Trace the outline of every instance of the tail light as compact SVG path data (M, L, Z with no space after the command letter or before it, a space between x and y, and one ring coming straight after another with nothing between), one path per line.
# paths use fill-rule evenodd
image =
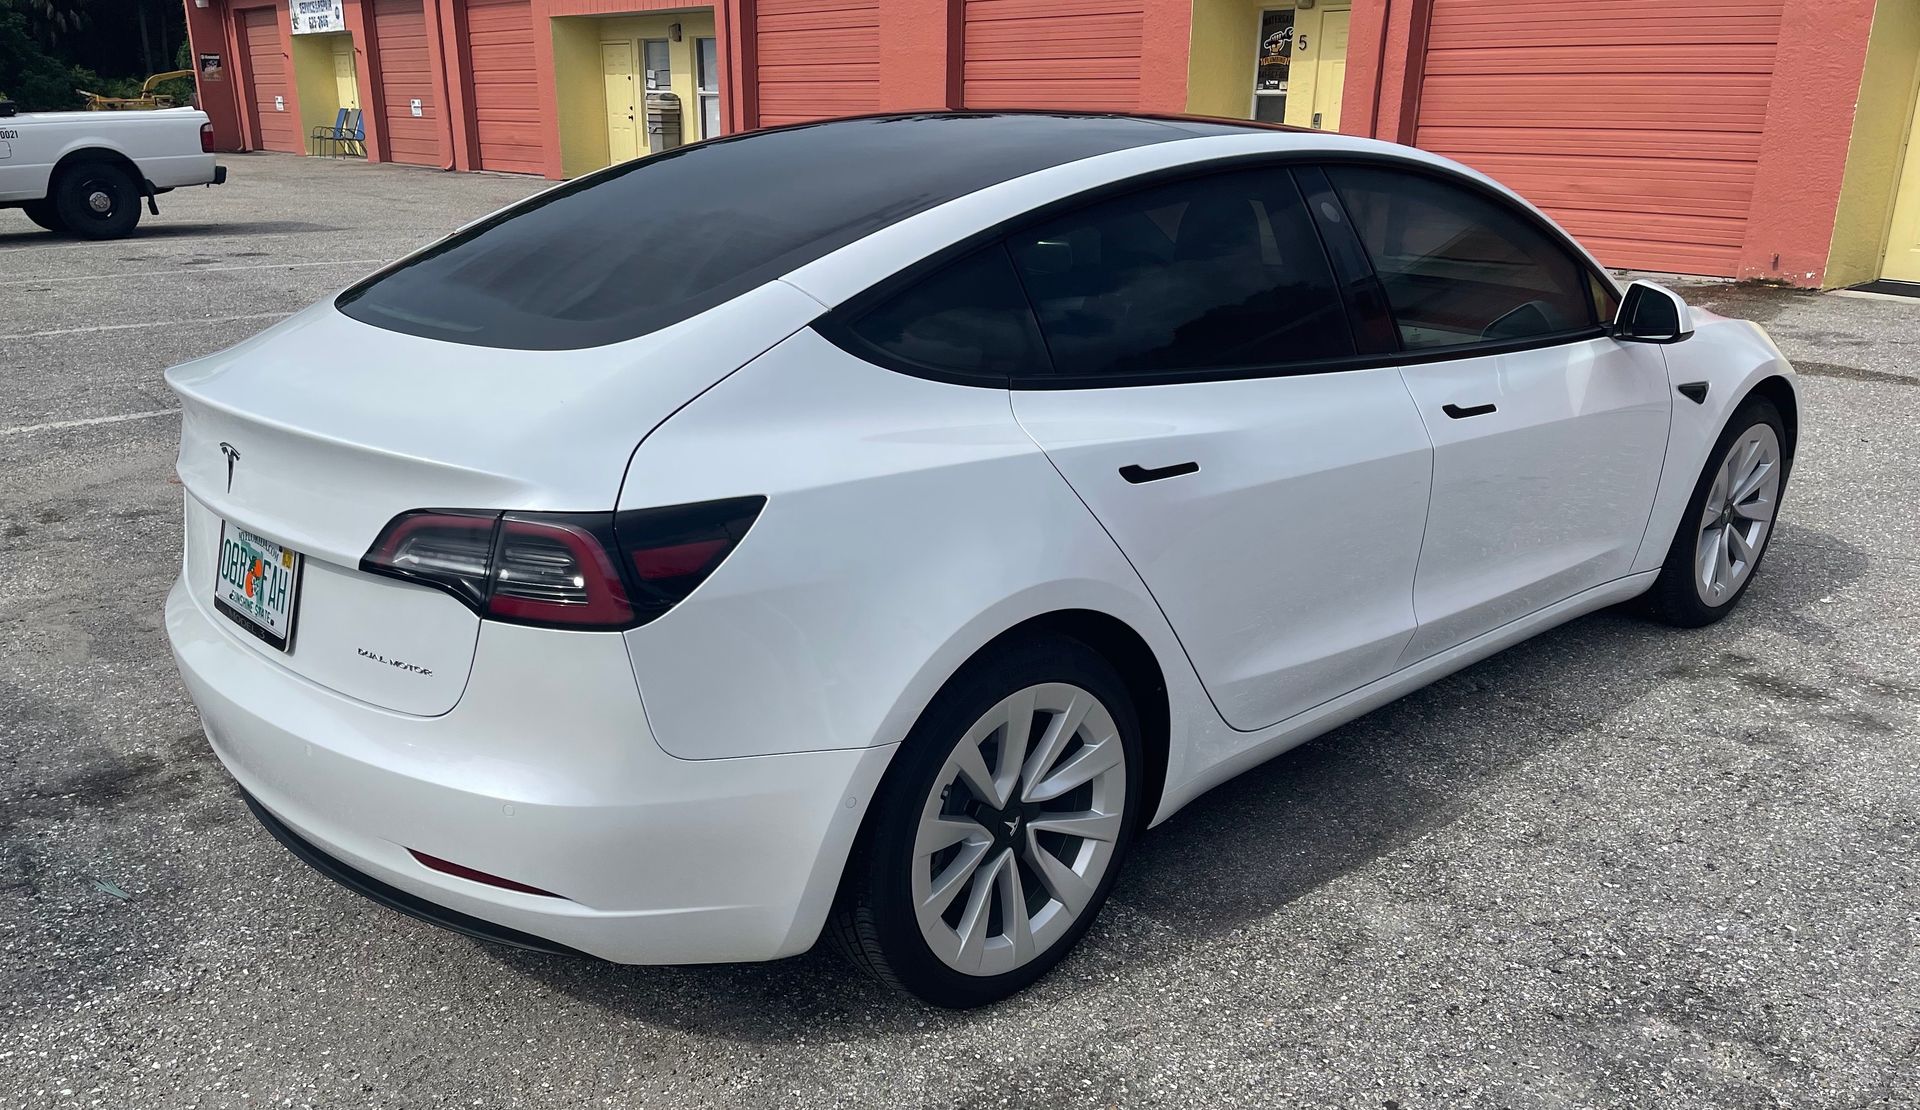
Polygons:
M648 623L678 604L714 571L745 535L766 502L761 496L619 513L523 513L464 510L416 510L400 514L385 527L359 565L363 571L411 581L447 592L487 619L520 624L587 629L621 629Z
M215 138L213 126L210 121L202 124L199 134L201 151L205 153L215 153Z

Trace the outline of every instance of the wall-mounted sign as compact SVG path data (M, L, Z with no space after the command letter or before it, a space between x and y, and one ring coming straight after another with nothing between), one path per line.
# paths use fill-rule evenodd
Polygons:
M422 101L418 98L414 98L410 100L410 112L413 117L423 117Z
M278 112L284 112L285 108L284 97L277 94L274 98L274 109Z
M345 31L343 0L291 0L290 6L292 34L323 33Z
M199 76L202 81L217 82L224 80L224 73L221 54L215 53L200 53L198 57Z

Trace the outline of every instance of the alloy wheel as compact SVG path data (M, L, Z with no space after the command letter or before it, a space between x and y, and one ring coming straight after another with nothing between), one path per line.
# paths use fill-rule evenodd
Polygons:
M1730 445L1703 506L1694 561L1694 584L1700 600L1709 606L1722 606L1736 596L1757 563L1764 548L1777 509L1782 473L1782 456L1779 438L1768 423L1756 423Z
M1050 948L1087 912L1111 862L1125 819L1127 772L1124 745L1111 713L1092 693L1070 683L1046 683L1025 688L1001 700L966 732L947 759L924 806L911 859L913 907L922 935L934 954L949 967L966 975L989 976L1016 970Z

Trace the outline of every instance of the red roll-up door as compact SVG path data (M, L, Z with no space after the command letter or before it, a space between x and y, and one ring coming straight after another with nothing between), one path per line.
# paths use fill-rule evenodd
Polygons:
M526 173L544 173L545 162L534 56L533 21L530 0L467 0L466 23L473 125L478 149L478 164L481 169Z
M275 7L246 8L239 12L241 38L244 44L250 97L247 107L250 123L262 149L299 153L303 150L297 115L289 101L291 95L288 60L284 52L281 34L282 9Z
M755 68L760 126L772 126L827 117L877 112L879 105L879 59L878 0L759 0L755 6L754 27L757 64Z
M396 162L440 166L448 161L442 151L440 111L431 67L422 0L372 0L372 30L379 87L382 99L382 132L390 159ZM419 101L421 115L413 115L413 102Z
M1474 166L1514 188L1547 211L1610 266L1732 276L1745 235L1778 45L1782 0L1611 0L1605 5L1551 0L1434 0L1417 117L1416 144Z
M1035 107L1106 110L1133 110L1139 108L1144 16L1142 0L967 0L965 7L963 83L963 105L972 108Z

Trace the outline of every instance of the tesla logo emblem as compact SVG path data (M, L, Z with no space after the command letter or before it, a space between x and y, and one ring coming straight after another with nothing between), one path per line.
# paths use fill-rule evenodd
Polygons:
M227 480L227 490L230 494L235 465L240 457L240 451L231 444L223 441L219 444L219 448L226 460Z
M1007 832L1010 837L1018 834L1022 818L1016 814L1006 825Z

